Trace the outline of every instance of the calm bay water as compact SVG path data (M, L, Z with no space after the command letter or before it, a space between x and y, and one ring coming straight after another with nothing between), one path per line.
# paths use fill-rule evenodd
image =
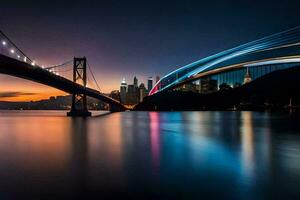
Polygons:
M300 199L300 117L286 113L232 112L129 112L117 113L84 119L65 117L65 112L57 111L0 111L0 199L31 198L49 199L99 196L104 199L117 197L137 199L206 199L210 198L225 199Z

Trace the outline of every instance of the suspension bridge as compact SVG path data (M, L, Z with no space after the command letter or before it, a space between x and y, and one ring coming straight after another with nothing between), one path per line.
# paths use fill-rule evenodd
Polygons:
M5 34L0 29L0 73L36 82L61 90L72 95L72 103L70 112L68 112L68 116L89 116L92 114L88 111L87 104L87 96L92 97L108 104L111 112L117 112L126 110L127 108L118 101L101 93L100 87L93 73L92 68L85 57L71 59L61 64L50 66L45 66L30 58Z

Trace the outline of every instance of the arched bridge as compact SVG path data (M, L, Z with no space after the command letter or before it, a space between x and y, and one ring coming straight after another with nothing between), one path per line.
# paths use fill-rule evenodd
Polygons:
M283 64L281 65L289 64L293 65L300 62L300 26L294 28L259 39L221 52L204 58L175 70L166 75L159 80L148 94L150 95L174 89L186 84L196 81L206 76L219 74L223 72L229 72L237 69L248 68L266 65L276 65ZM264 70L263 66L260 70Z
M100 100L110 105L113 111L123 111L126 109L124 105L117 101L103 94L96 90L90 88L84 87L84 86L57 75L46 70L40 67L14 59L4 55L0 55L0 73L9 75L21 78L39 83L61 90L71 94L83 94Z

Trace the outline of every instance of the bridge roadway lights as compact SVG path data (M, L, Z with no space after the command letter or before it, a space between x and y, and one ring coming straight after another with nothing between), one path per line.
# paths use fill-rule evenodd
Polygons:
M86 117L91 116L91 112L88 111L87 106L87 99L85 94L79 94L73 93L72 98L72 104L71 111L67 113L67 116L77 117L81 116L82 117ZM84 57L82 58L74 58L73 65L73 82L80 84L82 84L85 88L87 83L86 68L86 58Z

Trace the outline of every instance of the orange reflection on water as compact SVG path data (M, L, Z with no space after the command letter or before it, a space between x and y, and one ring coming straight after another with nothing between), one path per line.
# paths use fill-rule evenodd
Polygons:
M45 118L43 117L25 116L21 117L9 117L5 118L1 117L0 122L0 155L3 154L8 157L9 161L18 165L27 170L34 170L38 169L49 170L55 170L63 168L67 164L70 151L70 139L69 124L67 119L58 117L49 117Z
M242 112L242 116L241 135L242 153L243 169L245 170L245 174L250 177L252 173L254 173L255 162L254 151L254 140L253 121L252 123L253 118L252 117L253 113L251 112Z

